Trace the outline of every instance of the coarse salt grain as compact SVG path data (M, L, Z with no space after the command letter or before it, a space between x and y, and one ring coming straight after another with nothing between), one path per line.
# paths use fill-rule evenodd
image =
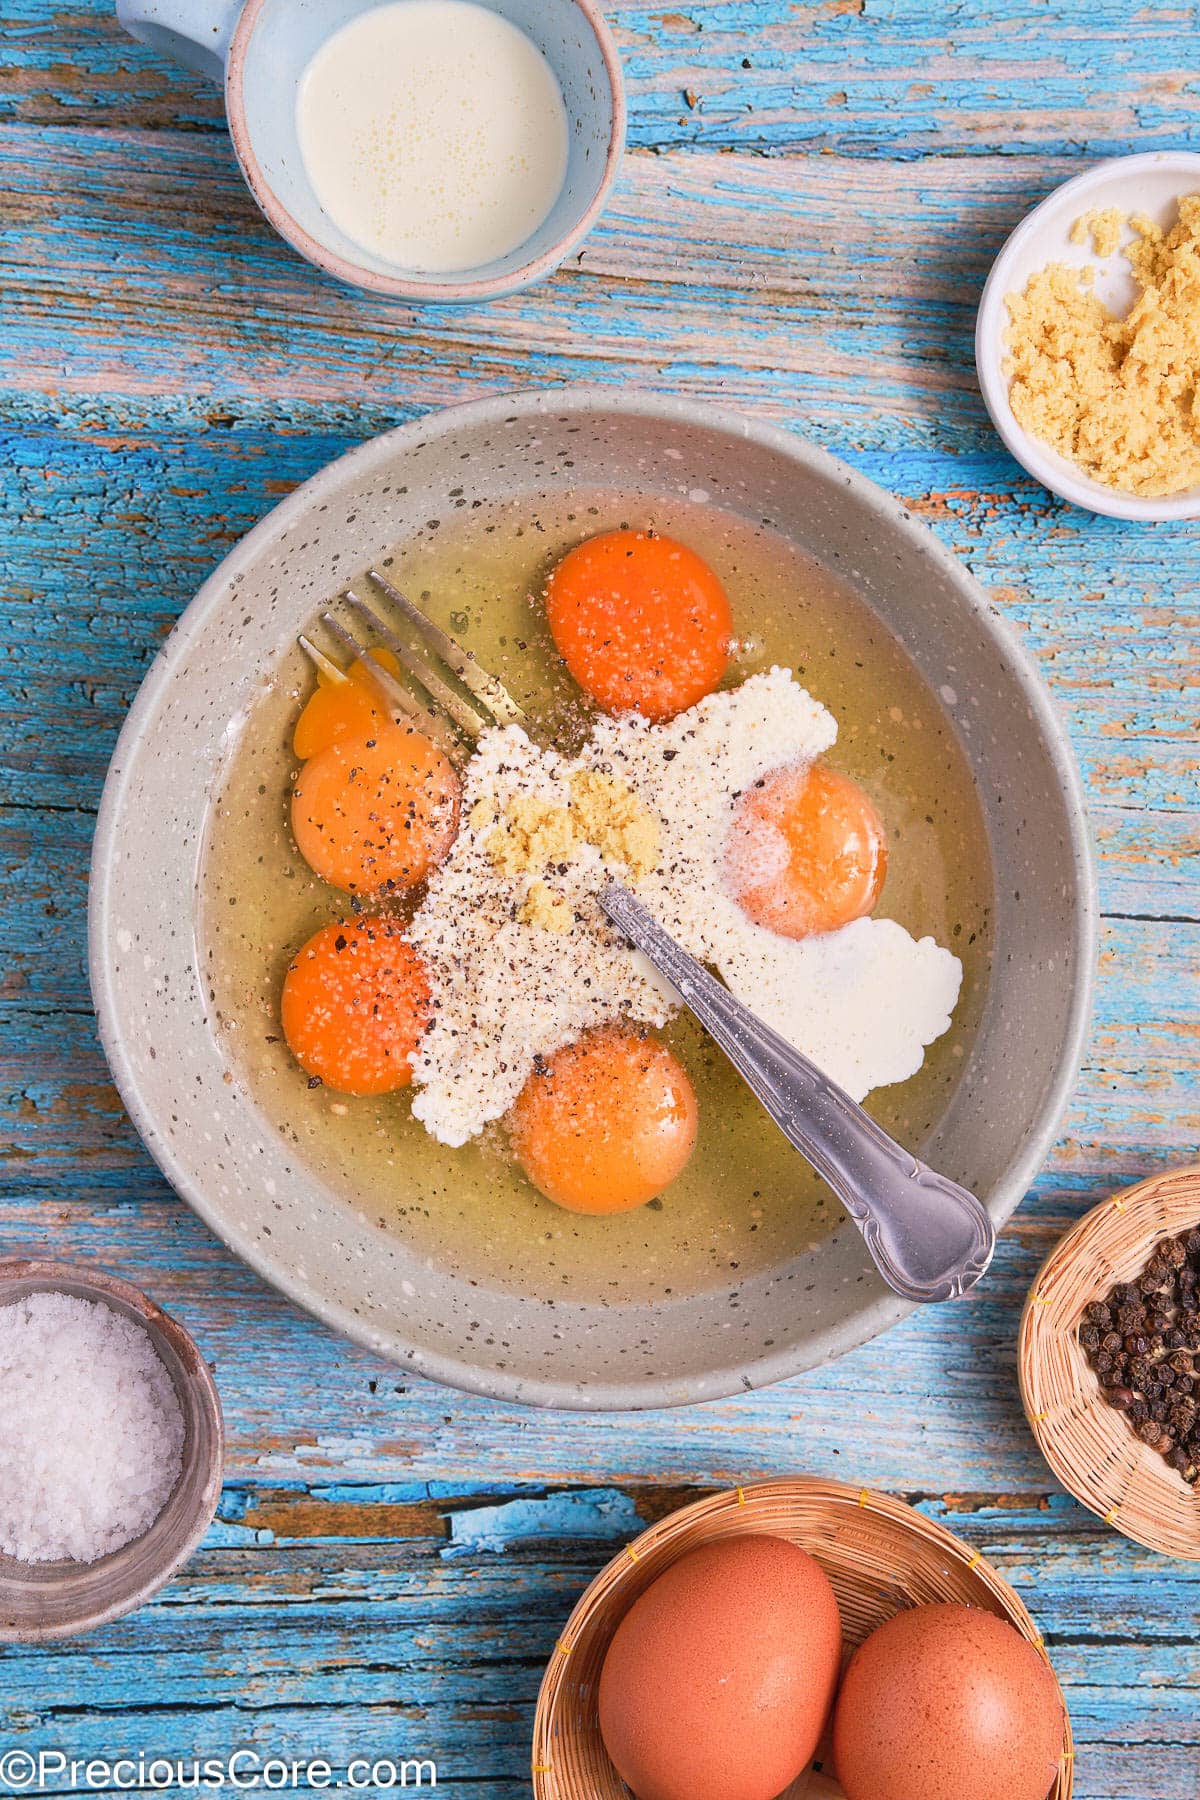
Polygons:
M29 1563L65 1559L88 1563L143 1535L162 1509L181 1473L184 1427L179 1397L146 1329L107 1305L67 1293L35 1292L0 1307L0 1551Z

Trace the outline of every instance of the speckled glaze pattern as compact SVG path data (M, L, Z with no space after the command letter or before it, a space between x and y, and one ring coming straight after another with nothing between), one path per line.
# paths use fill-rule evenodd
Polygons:
M130 1283L99 1269L38 1259L0 1259L0 1307L35 1292L54 1291L105 1304L144 1327L175 1388L183 1412L184 1436L181 1474L158 1517L140 1537L89 1564L64 1561L30 1564L0 1554L0 1642L41 1642L73 1636L98 1627L142 1605L180 1569L200 1543L214 1515L222 1487L224 1444L222 1413L213 1378L195 1342L185 1328Z
M970 575L900 505L851 470L784 431L686 402L582 388L472 402L388 434L343 457L287 499L235 549L191 603L145 681L117 746L100 810L92 872L89 960L101 1034L119 1089L142 1136L175 1188L229 1245L284 1292L357 1341L425 1375L503 1399L553 1407L614 1408L686 1404L765 1384L837 1356L891 1324L907 1309L881 1285L853 1228L841 1228L806 1257L722 1291L650 1305L576 1304L490 1291L430 1265L346 1209L301 1163L254 1105L206 1023L194 940L198 861L218 773L262 684L322 601L442 506L451 487L488 501L528 495L531 506L568 486L596 485L669 495L704 488L717 504L772 525L854 586L901 641L952 720L977 779L996 871L995 963L984 1019L961 1081L921 1153L984 1197L997 1224L1009 1217L1043 1159L1079 1070L1094 975L1096 902L1082 796L1070 753L1040 681Z

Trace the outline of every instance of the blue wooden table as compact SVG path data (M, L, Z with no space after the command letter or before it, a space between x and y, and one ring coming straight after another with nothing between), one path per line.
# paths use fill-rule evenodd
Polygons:
M542 1664L576 1595L617 1543L703 1487L807 1469L901 1492L991 1556L1036 1613L1069 1699L1079 1747L1079 1800L1194 1800L1200 1786L1200 1567L1166 1562L1116 1536L1057 1490L1023 1426L1013 1370L1022 1293L1057 1234L1113 1187L1196 1155L1200 1084L1198 536L1194 527L1125 528L1064 509L1022 475L989 429L973 378L972 315L990 258L1017 218L1058 181L1100 155L1198 143L1200 121L1198 8L1175 0L669 0L611 6L629 80L631 150L606 221L547 286L480 311L416 313L339 291L274 240L240 185L215 93L122 38L106 0L7 0L0 75L3 412L2 858L3 1248L90 1258L131 1275L189 1323L216 1367L229 1426L228 1478L218 1520L191 1566L145 1611L82 1641L0 1660L0 1744L94 1755L370 1757L434 1756L444 1790L500 1800L527 1793L529 1728ZM164 1185L122 1113L96 1042L85 972L85 883L95 804L122 714L169 624L224 551L282 495L348 445L432 406L486 392L579 378L708 396L797 428L901 494L968 563L1027 641L1066 715L1091 796L1105 917L1098 1013L1084 1075L1053 1157L1003 1239L992 1278L960 1307L923 1314L824 1373L705 1408L633 1418L526 1415L423 1384L342 1343L262 1286L216 1243ZM83 1793L85 1773L65 1771L51 1790Z

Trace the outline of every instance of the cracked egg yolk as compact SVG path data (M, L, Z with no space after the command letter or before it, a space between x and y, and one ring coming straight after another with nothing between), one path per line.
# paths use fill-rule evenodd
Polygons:
M681 1173L694 1147L697 1129L697 1100L688 1074L666 1046L649 1037L616 1028L601 1028L555 1053L527 1082L509 1118L513 1151L531 1181L547 1198L570 1211L595 1215L620 1213L641 1206L662 1192Z
M355 1096L387 1094L411 1083L413 1056L429 1021L430 988L421 960L396 923L379 916L323 926L295 955L285 977L281 998L281 1021L289 1049L307 1074L337 1092Z
M291 817L296 846L315 873L338 888L357 895L402 891L424 880L447 854L457 832L460 797L459 778L445 755L422 734L384 720L373 727L370 736L339 736L311 757L300 770L293 792Z
M878 902L886 876L887 856L884 828L879 813L865 791L849 777L818 762L807 766L775 770L741 795L736 805L725 847L725 874L730 890L753 921L793 940L834 930L870 913Z
M547 616L554 641L572 676L603 710L612 713L635 711L652 720L667 720L711 693L721 681L731 652L732 618L725 591L712 569L688 547L664 536L636 530L616 530L588 539L567 553L551 572L546 593Z

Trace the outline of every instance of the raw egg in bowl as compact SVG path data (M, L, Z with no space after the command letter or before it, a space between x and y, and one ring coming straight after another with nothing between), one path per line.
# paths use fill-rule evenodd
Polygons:
M340 459L290 497L234 550L194 600L144 683L114 756L94 848L90 963L104 1046L133 1121L175 1188L236 1251L284 1292L361 1343L431 1377L511 1401L594 1408L681 1404L763 1384L840 1354L902 1316L828 1192L787 1146L722 1058L629 952L585 964L592 876L610 855L640 864L674 930L781 1030L795 1031L901 1142L982 1197L998 1224L1010 1214L1045 1156L1078 1069L1094 965L1095 899L1078 778L1040 681L967 572L882 491L788 433L669 399L564 390L473 403L399 429ZM379 716L370 681L325 693L297 644L345 586L375 568L504 681L522 720L458 757ZM520 937L520 969L496 952Z

